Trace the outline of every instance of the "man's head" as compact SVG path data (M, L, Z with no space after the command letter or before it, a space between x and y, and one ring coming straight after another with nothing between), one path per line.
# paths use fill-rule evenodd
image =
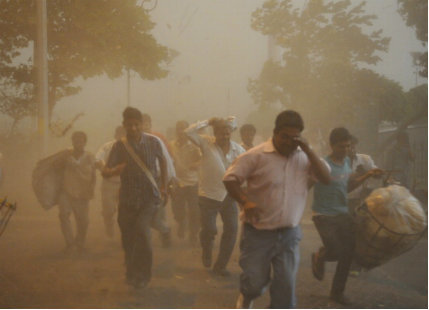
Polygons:
M126 135L126 132L123 126L120 126L116 127L114 136L116 140L119 140Z
M343 127L337 127L339 128L334 128L331 132L329 138L330 144L332 151L332 155L337 158L341 158L342 159L346 157L350 152L352 136L351 135L347 129Z
M189 123L188 122L184 120L181 120L176 123L176 136L178 140L182 141L186 141L187 139L187 135L185 134L185 130L189 127Z
M352 158L354 158L355 157L357 152L356 149L357 145L359 142L357 138L355 136L351 135L351 139L350 141L351 143L349 152L348 156Z
M213 128L213 133L216 139L216 143L220 146L224 146L229 144L230 142L231 135L232 131L232 128L230 124L227 120L218 118L212 121L211 125Z
M71 137L73 148L75 151L79 152L83 152L87 142L87 135L82 131L74 131Z
M150 133L152 129L152 122L150 114L144 113L142 115L142 119L143 125L142 123L143 129L143 131L146 133Z
M141 136L142 128L142 114L138 109L131 107L127 107L123 112L123 126L126 132L126 134L128 138L133 140L137 139Z
M304 128L304 123L302 118L300 114L295 111L291 110L287 110L280 113L276 118L275 123L275 127L273 133L273 143L279 153L287 156L297 149L298 143L294 140L300 137L301 133Z
M240 129L240 137L244 144L249 146L253 145L253 141L256 133L256 129L254 125L250 124L244 124Z

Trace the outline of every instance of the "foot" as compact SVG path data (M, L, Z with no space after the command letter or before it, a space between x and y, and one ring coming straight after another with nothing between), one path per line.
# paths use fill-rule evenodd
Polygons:
M243 294L240 294L237 300L236 304L236 308L239 309L248 309L253 307L253 300L245 297L244 296Z
M331 294L329 299L330 301L331 302L339 304L345 306L351 305L352 303L349 299L342 294Z
M224 277L228 277L232 274L229 271L224 268L220 268L214 267L213 269L213 273L216 275Z
M211 250L203 249L202 254L202 262L204 267L209 268L211 267L212 263L212 252Z
M312 253L311 259L312 263L312 272L314 277L320 281L322 281L324 277L324 262L320 259L318 257L318 253Z

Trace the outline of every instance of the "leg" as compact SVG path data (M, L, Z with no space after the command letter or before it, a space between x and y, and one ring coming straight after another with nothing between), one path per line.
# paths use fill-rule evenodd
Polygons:
M59 201L59 216L61 229L66 243L66 247L69 248L73 246L74 242L73 231L70 219L70 215L72 212L72 205L71 198L64 192L60 194Z
M186 187L177 187L174 193L171 198L173 199L171 201L172 205L172 209L174 217L178 225L178 237L180 238L184 238L185 225L186 219Z
M75 242L78 248L83 249L86 237L89 224L89 200L84 200L78 199L74 201L73 210L75 216L76 222L76 231L77 231L76 235Z
M217 235L216 220L217 214L221 204L217 201L207 198L203 197L199 197L199 201L201 221L200 241L202 249L202 253L203 265L207 268L211 266L211 260L214 240L216 233Z
M222 270L226 269L226 265L227 265L233 251L236 242L238 226L238 212L236 204L231 197L227 196L222 203L222 207L220 211L221 216L223 223L223 231L220 244L220 248L218 257L216 262L214 266L215 269Z
M331 297L342 297L344 291L351 265L353 260L354 248L354 230L352 218L349 216L341 216L341 218L338 218L339 235L340 239L337 246L339 259L336 268L331 290Z
M102 207L102 214L104 221L107 236L112 238L114 234L114 226L115 222L114 218L117 208L119 196L119 184L114 183L104 180L103 180L101 189Z
M271 301L270 308L295 308L297 303L296 298L295 291L296 275L298 270L300 254L299 253L299 242L301 239L301 230L299 226L297 227L291 228L279 233L281 237L277 244L279 244L277 253L272 260L273 270L273 278L270 289Z
M192 244L196 244L198 232L200 228L200 211L198 205L198 185L194 185L196 186L191 186L187 187L187 194L186 194L188 210L188 219L189 235L189 239Z
M275 250L276 235L268 231L260 231L247 224L243 224L240 245L240 249L239 264L242 270L240 277L240 286L241 300L237 307L250 307L251 301L261 295L264 289L270 281L271 260Z

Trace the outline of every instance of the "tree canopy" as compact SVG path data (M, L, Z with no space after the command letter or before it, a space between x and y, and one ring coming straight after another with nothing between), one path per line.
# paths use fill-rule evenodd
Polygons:
M154 25L146 11L133 0L49 0L47 4L48 55L49 107L50 113L60 98L78 93L81 88L73 83L79 78L88 78L104 74L113 79L121 76L126 68L137 72L142 79L160 79L167 75L166 65L171 59L171 54L168 48L159 44L151 33ZM35 77L33 57L23 58L33 47L36 34L36 14L35 1L21 0L1 0L0 5L0 28L2 32L0 39L0 89L10 89L14 85L14 96L6 95L10 100L0 94L0 110L14 117L9 112L24 102L27 107L34 101L34 92L29 91L34 85ZM30 113L34 110L24 108L25 113ZM23 92L24 87L27 91Z
M257 79L250 80L248 88L257 104L264 105L280 102L286 107L299 110L309 122L325 129L329 128L333 125L346 125L361 124L367 114L375 115L381 119L396 120L401 116L401 109L405 99L400 85L372 71L370 67L380 61L383 52L387 52L390 38L383 36L382 30L373 30L372 26L376 16L365 12L364 2L358 3L349 0L333 1L311 0L304 2L302 8L296 7L296 2L289 0L268 0L252 14L252 27L263 34L271 36L282 51L281 59L267 61Z
M415 29L416 33L416 37L421 41L423 45L427 47L428 35L427 31L428 29L428 0L398 0L398 4L399 6L398 10L401 15L406 22L406 25ZM428 52L421 53L416 51L413 55L415 64L421 68L419 72L420 76L427 78L428 72Z

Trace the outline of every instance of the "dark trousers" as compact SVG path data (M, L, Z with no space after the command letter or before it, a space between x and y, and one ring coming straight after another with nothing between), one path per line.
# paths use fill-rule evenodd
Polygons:
M218 213L220 214L223 224L223 229L218 257L215 263L214 268L224 269L225 268L232 254L237 237L238 223L238 210L235 202L228 194L223 201L218 201L200 196L199 200L201 223L200 240L203 251L212 251L213 247L214 239L217 233L216 220Z
M337 296L342 294L344 291L353 257L355 241L354 232L354 225L352 217L348 214L333 216L318 215L313 217L313 221L324 245L319 249L318 258L323 261L338 261L331 289L331 295Z
M180 187L176 188L172 197L172 208L175 220L183 230L187 225L189 229L189 235L192 237L197 235L200 228L200 222L198 202L198 184L193 186L188 186Z
M125 254L126 273L127 279L136 279L139 281L149 281L151 277L152 257L151 234L151 223L157 211L157 208L155 204L149 204L139 209L133 209L119 206L118 215L118 221L121 233L122 244Z

